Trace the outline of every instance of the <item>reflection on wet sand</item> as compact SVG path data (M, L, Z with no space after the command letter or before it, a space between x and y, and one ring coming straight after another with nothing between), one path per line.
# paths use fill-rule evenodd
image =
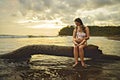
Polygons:
M120 72L120 61L110 60L106 60L100 59L92 60L88 58L85 58L85 61L89 66L86 68L81 67L80 63L76 68L72 68L72 64L74 63L74 58L64 57L57 56L43 55L33 55L31 59L29 64L28 64L25 62L9 62L9 60L2 60L0 64L0 71L1 69L0 76L0 80L119 80L120 78L119 76Z

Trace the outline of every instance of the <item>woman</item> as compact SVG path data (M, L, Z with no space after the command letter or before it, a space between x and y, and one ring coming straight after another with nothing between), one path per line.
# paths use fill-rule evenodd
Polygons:
M82 20L80 18L76 18L74 21L76 25L75 29L73 31L73 36L74 50L73 49L74 53L75 63L73 66L74 68L78 63L78 55L80 55L81 63L82 66L85 67L86 67L86 64L84 62L84 52L83 48L87 45L87 41L89 38L89 29L86 25L86 28L83 24Z

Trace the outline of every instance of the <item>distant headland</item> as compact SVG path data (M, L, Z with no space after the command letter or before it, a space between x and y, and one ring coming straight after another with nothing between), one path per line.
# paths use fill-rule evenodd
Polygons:
M93 36L120 36L120 26L88 26L90 30L90 35ZM64 27L60 30L58 35L63 36L72 36L74 28L76 27L74 26L67 26L65 27Z

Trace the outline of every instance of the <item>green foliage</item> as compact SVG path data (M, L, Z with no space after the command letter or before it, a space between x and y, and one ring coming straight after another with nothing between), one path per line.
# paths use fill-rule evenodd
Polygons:
M88 26L90 31L90 35L93 36L120 36L120 26L100 26L102 27L98 26ZM59 35L63 35L72 36L74 28L76 27L74 26L68 26L63 28L59 31Z
M68 26L63 28L62 28L59 33L59 35L72 35L74 28L74 26Z

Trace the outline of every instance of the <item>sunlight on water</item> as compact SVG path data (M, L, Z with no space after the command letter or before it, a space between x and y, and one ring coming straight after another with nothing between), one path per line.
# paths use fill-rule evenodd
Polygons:
M77 68L78 69L73 69L72 66L74 63L74 58L72 57L54 56L50 55L45 55L37 54L31 56L29 64L28 65L25 61L21 62L11 62L8 60L0 59L0 80L41 80L82 80L93 80L97 79L102 80L119 80L120 68L120 61L108 60L108 62L102 59L103 60L97 61L91 61L90 59L86 58L85 59L85 63L89 65L87 69ZM60 36L58 37L48 37L30 38L0 38L0 54L2 54L15 50L20 47L22 47L28 45L38 45L42 44L47 45L52 45L69 46L73 46L72 40L72 36L60 37ZM118 55L120 56L119 52L120 52L119 48L120 46L120 41L116 40L111 40L106 37L91 37L89 41L88 39L88 44L98 45L101 50L102 50L104 54L111 54ZM47 79L50 78L52 79ZM80 61L80 58L79 59Z
M61 37L59 36L57 37L46 37L30 38L1 38L0 41L0 54L5 54L3 53L9 52L24 46L29 45L38 45L42 44L47 45L53 45L68 46L73 46L72 40L72 36L65 36ZM98 45L101 50L102 50L104 54L108 54L119 55L120 57L119 51L120 53L120 48L119 50L120 44L119 46L120 42L120 41L116 40L111 40L106 37L90 37L89 41L88 39L88 44L91 44Z
M119 46L120 42L120 41L114 40L110 40L106 37L91 37L91 38L88 42L88 43L98 45L99 47L103 52L105 54L119 55L120 57L119 51L120 53L120 48L119 50L120 44Z
M35 54L37 55L32 55L32 57L30 61L31 62L35 62L33 61L38 62L42 62L37 64L41 64L41 66L46 65L48 65L53 64L51 65L58 64L60 66L59 64L66 64L74 62L74 58L70 57L66 57L62 56L63 57L59 56L45 55L39 54ZM86 58L83 60L88 60L91 58ZM51 64L51 62L52 62L52 63ZM64 67L65 67L65 66L64 65Z
M56 68L63 69L61 68L65 67L63 68L68 67L64 65L67 64L71 63L71 60L73 63L74 59L73 58L65 57L56 56L52 56L48 55L50 56L46 55L33 55L30 61L30 62L34 63L33 62L38 65L31 66L31 69L47 69L49 68L48 67L46 67L44 66L49 66L50 69L51 68L52 68L56 66Z

